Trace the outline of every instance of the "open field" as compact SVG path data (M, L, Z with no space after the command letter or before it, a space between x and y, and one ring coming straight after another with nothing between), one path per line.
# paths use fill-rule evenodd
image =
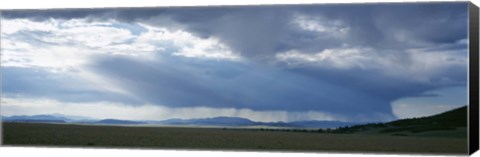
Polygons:
M43 146L68 146L91 147L139 148L194 149L255 150L307 151L334 151L357 152L380 152L442 154L465 154L467 151L467 142L466 138L417 137L411 137L380 135L338 134L317 133L309 132L285 132L242 130L235 130L216 128L189 128L167 127L135 127L113 126L98 126L55 124L11 123L3 123L3 144L7 145L28 146L26 145Z

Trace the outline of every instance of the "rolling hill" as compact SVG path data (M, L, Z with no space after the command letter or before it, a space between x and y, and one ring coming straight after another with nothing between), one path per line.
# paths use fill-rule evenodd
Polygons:
M336 133L348 133L371 134L383 134L399 136L438 136L461 137L467 137L467 130L466 132L467 125L467 106L463 106L446 112L431 116L426 117L403 119L385 123L376 123L360 125L356 125L348 127L341 127L333 131Z

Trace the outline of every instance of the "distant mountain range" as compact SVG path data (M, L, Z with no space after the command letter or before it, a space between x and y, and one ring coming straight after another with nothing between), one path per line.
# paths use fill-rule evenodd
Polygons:
M380 134L398 136L416 136L435 137L439 136L443 137L462 138L467 138L467 111L467 106L463 106L455 109L431 116L415 118L402 119L384 123L351 123L336 121L305 121L283 122L256 122L245 118L233 117L221 117L190 119L171 119L160 121L137 121L113 119L107 119L97 120L86 117L72 116L58 114L44 115L20 116L1 116L1 119L5 122L49 123L85 124L96 125L153 125L176 126L204 126L227 127L252 127L263 130L264 127L281 127L275 129L282 131L293 131L298 128L305 130L303 129L326 129L320 131L331 133L364 134ZM326 128L331 128L332 130Z
M28 116L21 115L17 116L12 116L8 117L6 116L2 116L2 120L5 122L45 122L62 123L73 121L65 117L60 116L48 115L36 115Z
M117 124L124 125L141 124L146 124L145 122L137 121L122 120L114 119L104 119L102 120L101 120L93 122L93 123L98 124Z
M156 122L160 124L173 125L196 125L217 126L248 126L257 124L259 122L255 122L248 119L235 117L215 117L213 118L190 119L185 119L187 120L181 119L172 119L161 121Z
M352 123L336 121L305 121L283 122L256 122L245 118L233 117L216 117L210 118L188 119L171 119L160 121L137 121L114 119L107 119L97 120L86 117L72 116L65 115L59 114L52 114L50 115L14 116L5 117L7 116L2 116L2 120L5 122L20 122L43 123L77 123L86 124L109 125L138 125L153 124L158 125L181 126L205 126L228 127L247 127L254 126L277 127L307 128L335 128L343 126L349 126L354 125L359 123Z

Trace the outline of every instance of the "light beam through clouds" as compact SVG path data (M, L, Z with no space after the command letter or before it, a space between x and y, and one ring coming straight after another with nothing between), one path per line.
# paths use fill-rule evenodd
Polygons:
M324 120L357 121L385 121L401 118L430 115L463 105L464 95L451 93L440 97L419 98L429 92L448 90L452 88L465 89L467 82L467 2L448 3L331 5L256 6L220 7L84 9L62 10L18 10L2 11L1 28L2 97L2 114L47 114L55 112L104 118L159 120L169 118L195 118L221 116L235 116L261 121ZM432 102L427 106L418 104L426 99ZM105 114L87 111L95 108ZM459 100L454 102L442 101L449 99ZM413 110L418 111L413 114L405 114Z

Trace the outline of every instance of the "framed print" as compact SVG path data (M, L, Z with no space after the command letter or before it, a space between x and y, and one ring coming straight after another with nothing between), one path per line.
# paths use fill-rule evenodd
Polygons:
M478 7L469 2L420 2L414 3L322 4L164 7L65 9L21 9L1 10L1 94L2 146L153 149L260 151L283 152L333 152L406 154L467 155L478 150L478 66Z

